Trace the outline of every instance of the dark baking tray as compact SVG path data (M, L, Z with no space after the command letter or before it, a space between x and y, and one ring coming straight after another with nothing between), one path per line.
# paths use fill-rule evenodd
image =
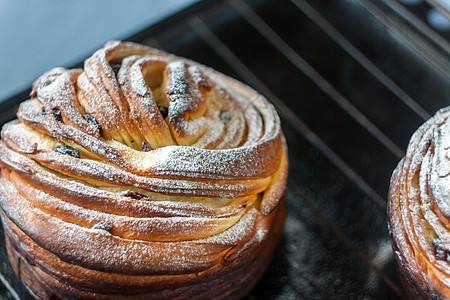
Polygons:
M266 274L247 298L252 299L397 299L402 293L396 273L386 222L386 198L391 173L404 153L410 136L418 126L440 108L450 104L449 47L446 37L432 30L420 20L408 18L408 10L394 1L349 0L345 1L292 0L250 1L203 1L133 36L129 40L146 44L198 61L249 84L266 96L278 110L289 146L290 174L286 197L289 209L283 239ZM2 236L0 251L0 299L31 299L13 274L7 260ZM0 119L2 123L13 118L18 103L26 98L29 90L0 104Z

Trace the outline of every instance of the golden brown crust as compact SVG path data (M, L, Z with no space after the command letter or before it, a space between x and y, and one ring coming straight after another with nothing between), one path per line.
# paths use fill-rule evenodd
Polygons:
M288 159L279 119L273 107L260 95L248 87L197 63L146 47L130 43L110 42L85 62L84 70L67 70L60 68L49 71L35 82L31 99L21 104L17 120L6 124L1 132L0 151L1 176L0 181L0 204L10 260L17 274L38 298L97 299L199 298L238 298L248 292L267 266L282 230L285 212L283 197L287 179Z
M449 108L440 111L417 130L412 137L405 157L398 165L392 176L389 197L388 213L390 229L394 252L405 285L411 299L445 299L450 298L450 240L448 208L450 204L448 189L448 165L450 156L448 154L450 138L448 140L449 126Z

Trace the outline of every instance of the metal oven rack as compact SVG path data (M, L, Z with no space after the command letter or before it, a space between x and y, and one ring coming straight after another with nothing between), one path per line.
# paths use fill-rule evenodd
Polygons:
M345 0L341 1L311 0L231 0L227 1L201 1L188 9L129 38L200 62L247 83L266 96L278 110L289 146L290 174L286 196L289 208L283 239L266 274L247 299L396 299L402 295L395 269L386 222L386 198L391 172L403 156L409 139L414 130L440 108L450 104L450 68L448 36L435 31L395 0ZM15 278L8 264L2 239L0 242L0 299L31 299L26 291ZM12 118L18 103L26 98L27 91L0 105L0 120L4 122Z

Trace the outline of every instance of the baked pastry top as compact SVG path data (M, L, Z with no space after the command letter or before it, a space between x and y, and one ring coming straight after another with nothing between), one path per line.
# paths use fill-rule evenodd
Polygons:
M279 119L273 107L253 89L200 64L151 48L131 43L114 41L108 43L85 61L84 70L56 68L46 73L34 83L31 98L20 105L16 120L5 125L1 133L0 150L0 203L9 256L14 269L35 296L44 299L55 297L74 299L138 299L201 296L208 299L214 297L230 298L243 296L255 283L269 262L282 230L284 218L284 191L287 179L287 153Z
M389 197L388 214L391 236L395 255L406 286L411 293L409 298L416 299L450 299L450 152L450 108L445 108L438 112L415 132L410 141L405 158L399 164L392 175Z

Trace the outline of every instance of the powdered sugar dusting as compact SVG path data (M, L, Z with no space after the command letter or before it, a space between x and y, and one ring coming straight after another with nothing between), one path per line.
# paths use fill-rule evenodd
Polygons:
M235 149L218 150L211 152L196 148L181 146L176 147L167 147L157 153L158 158L154 163L153 170L159 174L166 175L172 175L179 174L183 176L192 177L198 176L206 178L240 178L256 176L254 174L259 172L264 164L263 158L256 156L257 151L253 150L253 147L243 148L239 150ZM255 169L248 169L248 165L253 165Z
M202 136L196 143L192 145L193 147L204 148L208 148L221 138L223 137L225 131L223 123L219 120L206 119L205 124L206 130L207 130Z
M242 217L239 222L229 229L217 235L209 237L205 239L199 240L199 242L203 242L210 243L226 245L233 245L237 244L240 240L244 240L247 236L251 235L257 218L258 212L253 208Z
M186 76L187 76L187 72L185 64L183 61L175 61L168 64L167 67L170 73L170 81L171 85L167 93L170 99L169 106L169 122L177 121L184 116L185 113L191 109L195 109L199 102L201 98L197 91L191 87L188 83Z
M130 78L131 84L132 87L137 94L141 96L146 96L149 92L146 82L142 73L137 64L134 64L131 68L130 72L131 76Z
M445 122L442 126L437 127L433 130L434 154L432 161L430 184L431 189L441 212L448 218L450 218L450 200L449 198L450 192L450 127L449 122ZM425 168L428 166L422 166Z

